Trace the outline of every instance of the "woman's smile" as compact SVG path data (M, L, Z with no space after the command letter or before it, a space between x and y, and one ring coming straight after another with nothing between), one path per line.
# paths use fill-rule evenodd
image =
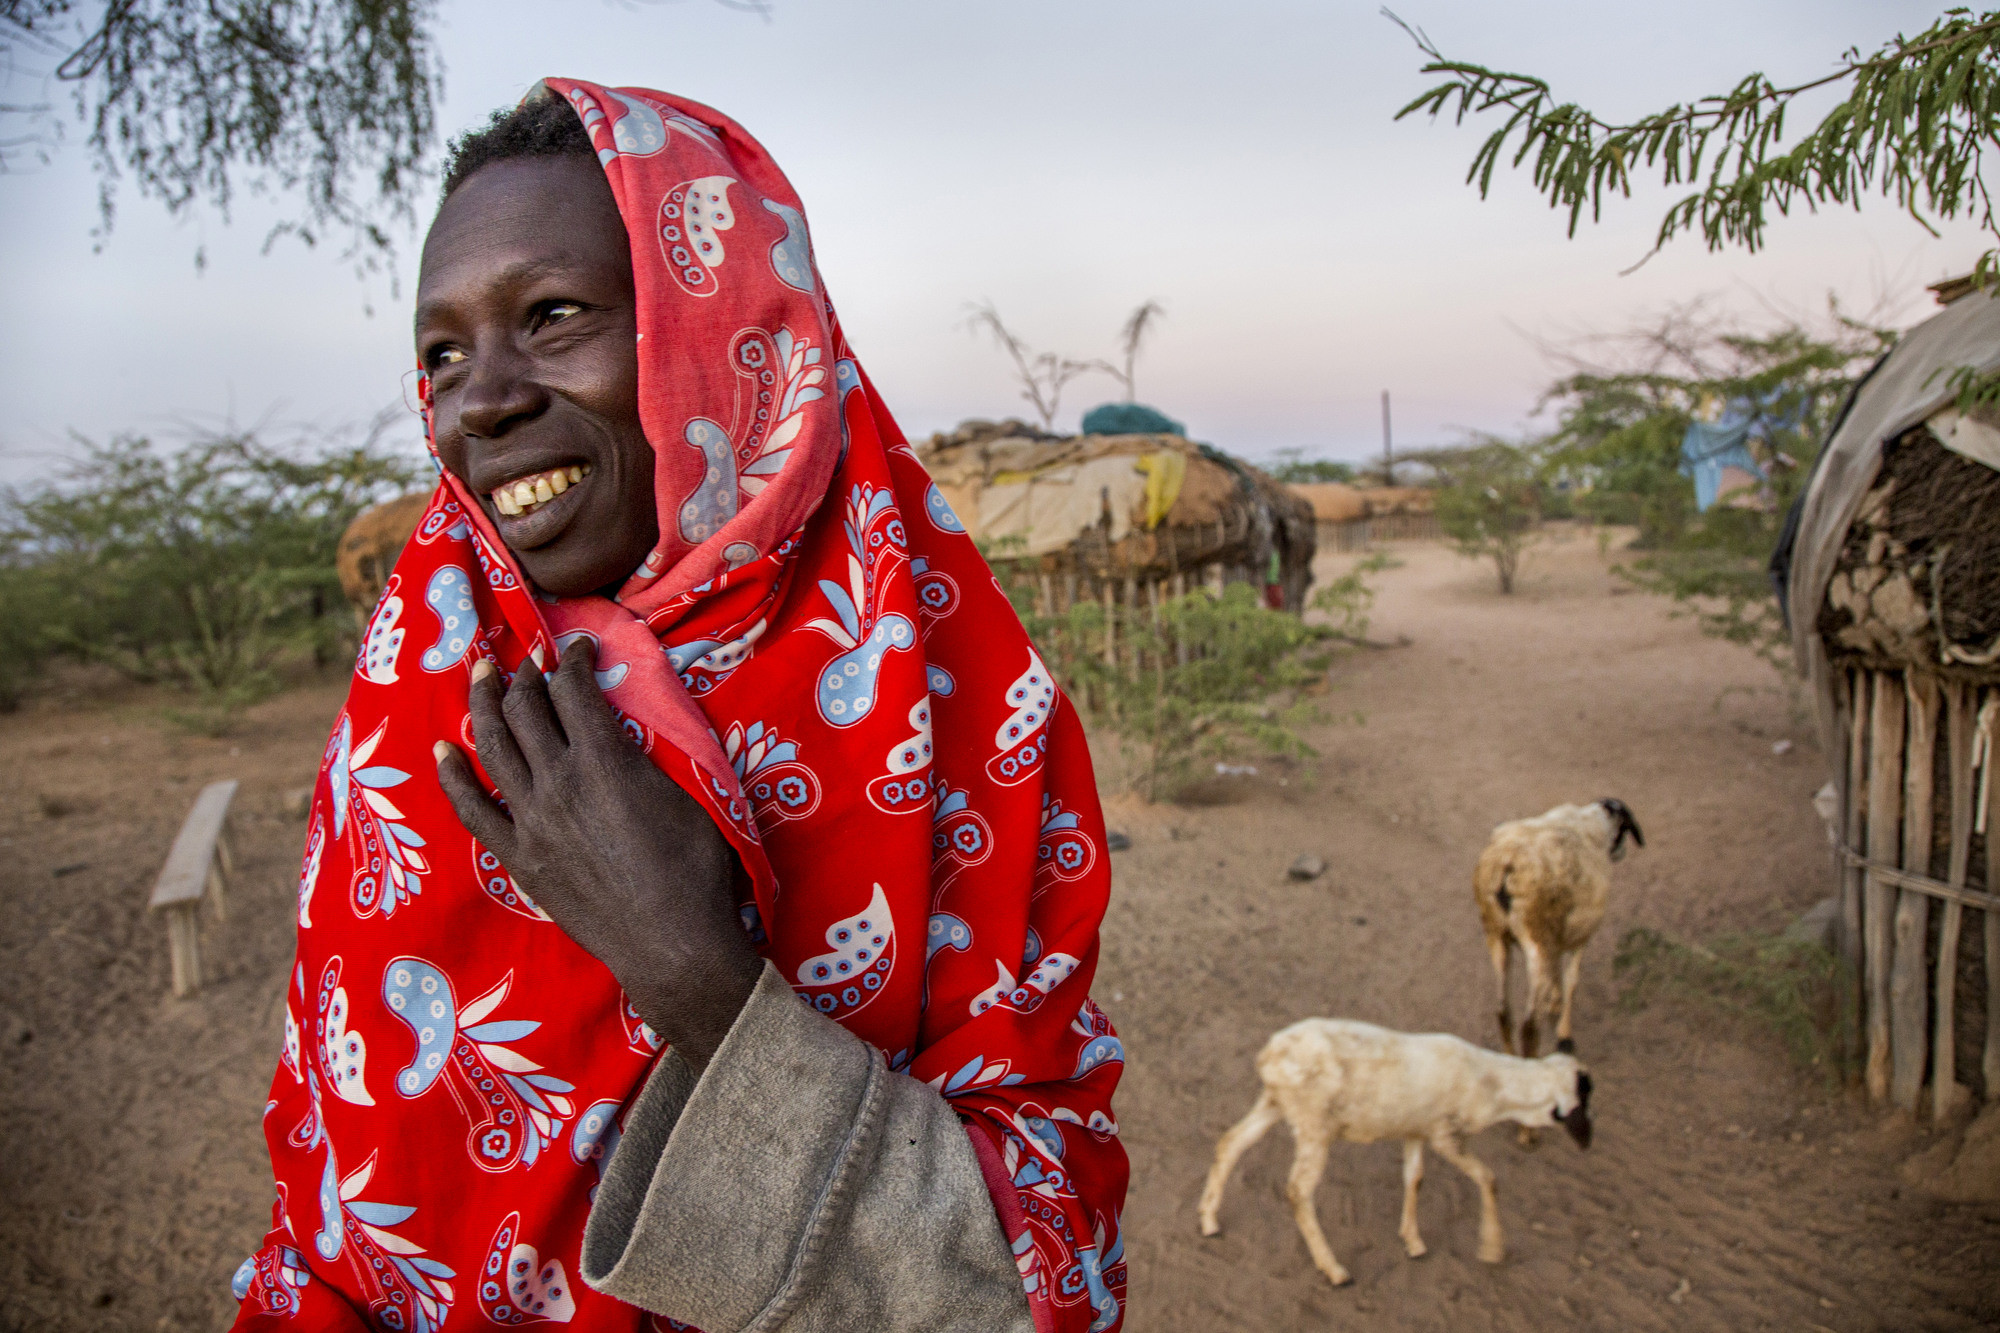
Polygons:
M485 497L489 514L508 546L516 550L530 550L545 546L562 534L574 517L588 505L594 465L586 462L558 466L513 477L490 490Z

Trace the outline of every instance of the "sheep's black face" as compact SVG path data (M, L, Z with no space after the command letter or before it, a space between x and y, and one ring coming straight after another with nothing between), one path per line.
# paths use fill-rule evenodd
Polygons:
M1567 1112L1555 1116L1581 1149L1588 1149L1592 1136L1592 1125L1589 1115L1589 1101L1592 1089L1591 1079L1587 1072L1578 1070L1576 1087L1576 1104Z
M1614 862L1623 858L1625 838L1629 835L1636 846L1643 848L1646 844L1640 827L1628 806L1618 798L1604 798L1598 804L1612 817L1616 830L1614 839L1609 850L1610 857Z

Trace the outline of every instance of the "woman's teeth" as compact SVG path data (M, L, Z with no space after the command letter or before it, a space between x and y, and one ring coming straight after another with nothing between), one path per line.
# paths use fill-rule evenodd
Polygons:
M557 468L509 481L491 492L490 497L498 510L504 515L513 516L527 512L559 495L591 473L592 465L587 463Z

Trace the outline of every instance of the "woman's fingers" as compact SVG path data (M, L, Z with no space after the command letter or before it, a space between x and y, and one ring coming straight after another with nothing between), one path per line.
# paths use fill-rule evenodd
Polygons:
M433 746L440 786L461 821L477 840L499 857L503 865L511 864L515 849L515 830L511 819L493 802L475 776L467 759L457 746L440 740Z
M523 658L501 702L501 713L531 772L552 771L561 761L569 745L550 701L542 672L532 658Z
M596 645L587 637L578 637L566 648L553 680L549 681L548 692L563 731L573 744L585 738L602 741L616 738L618 731L610 706L596 683L595 672Z
M475 742L481 763L511 803L517 803L528 793L531 783L530 770L503 715L501 686L498 672L491 662L483 659L473 667L469 696L469 705ZM532 671L532 661L527 666Z

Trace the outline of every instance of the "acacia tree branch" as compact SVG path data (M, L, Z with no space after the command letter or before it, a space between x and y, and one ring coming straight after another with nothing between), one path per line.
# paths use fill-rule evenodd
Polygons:
M1567 207L1573 235L1587 206L1595 222L1607 194L1629 194L1634 169L1657 170L1665 184L1700 183L1698 190L1673 204L1661 222L1656 248L1681 231L1700 228L1710 249L1762 246L1768 208L1787 215L1795 205L1846 204L1857 208L1864 194L1881 193L1935 234L1933 219L1973 214L1988 232L2000 236L1982 166L2000 120L2000 10L1978 16L1957 8L1912 40L1898 37L1864 60L1851 48L1832 74L1780 89L1761 74L1749 75L1727 94L1704 97L1628 123L1612 123L1573 103L1556 104L1545 80L1445 58L1428 35L1390 14L1429 59L1424 72L1450 76L1399 110L1397 117L1452 110L1455 124L1492 110L1507 116L1476 152L1467 176L1485 196L1500 165L1530 168L1536 187L1554 207ZM1787 110L1798 94L1849 79L1854 89L1797 144L1781 152Z

